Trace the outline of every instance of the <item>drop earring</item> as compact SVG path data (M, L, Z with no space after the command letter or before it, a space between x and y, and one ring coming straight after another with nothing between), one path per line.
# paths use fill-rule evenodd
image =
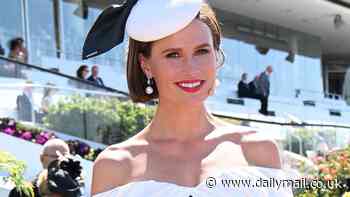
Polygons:
M154 91L151 85L151 79L149 78L147 78L147 86L145 90L146 94L151 95Z

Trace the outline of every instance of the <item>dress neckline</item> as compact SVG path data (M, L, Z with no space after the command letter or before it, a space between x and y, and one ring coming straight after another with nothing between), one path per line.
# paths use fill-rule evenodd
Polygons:
M195 190L199 188L204 184L206 184L206 180L210 177L218 178L223 175L226 174L241 172L243 173L252 172L252 170L256 170L260 172L263 171L268 171L272 173L273 174L281 174L286 175L286 173L285 169L281 169L265 167L255 166L236 166L233 168L231 168L220 170L210 175L195 186L186 186L171 182L157 180L153 179L137 181L133 181L123 185L114 188L94 195L93 197L99 197L99 195L101 195L119 190L127 188L133 186L139 185L152 184L167 185L173 187L181 188L184 190ZM243 171L241 170L246 170L249 169L248 171Z

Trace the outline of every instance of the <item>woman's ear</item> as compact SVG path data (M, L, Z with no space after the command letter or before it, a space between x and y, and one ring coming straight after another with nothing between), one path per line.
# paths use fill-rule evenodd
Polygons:
M152 78L152 73L151 68L149 62L149 61L146 57L145 58L143 54L139 54L139 60L141 68L146 76L148 77L146 78Z

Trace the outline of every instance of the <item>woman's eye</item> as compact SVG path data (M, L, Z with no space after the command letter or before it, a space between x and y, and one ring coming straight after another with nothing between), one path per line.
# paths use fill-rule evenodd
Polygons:
M174 58L179 57L179 53L175 52L174 52L167 54L166 57L169 58Z
M207 49L199 49L197 52L197 54L205 54L209 53L209 50Z

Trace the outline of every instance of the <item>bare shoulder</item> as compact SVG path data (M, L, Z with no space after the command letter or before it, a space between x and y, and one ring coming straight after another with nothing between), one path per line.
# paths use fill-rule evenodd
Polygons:
M255 140L253 135L249 138L242 140L241 145L244 154L249 163L256 166L275 168L280 169L281 167L281 160L279 150L277 145L275 141L268 139L262 139L256 138Z
M223 127L216 132L216 137L223 139L219 141L230 141L234 143L239 146L243 153L245 158L250 165L265 167L274 168L281 168L281 161L277 144L272 140L262 137L256 133L253 128L243 126L233 125L227 125L229 126Z
M92 185L92 189L91 193L94 195L102 192L110 190L116 187L127 183L131 175L132 171L132 156L129 151L127 147L123 144L117 144L108 147L102 152L98 156L94 163L93 170Z

